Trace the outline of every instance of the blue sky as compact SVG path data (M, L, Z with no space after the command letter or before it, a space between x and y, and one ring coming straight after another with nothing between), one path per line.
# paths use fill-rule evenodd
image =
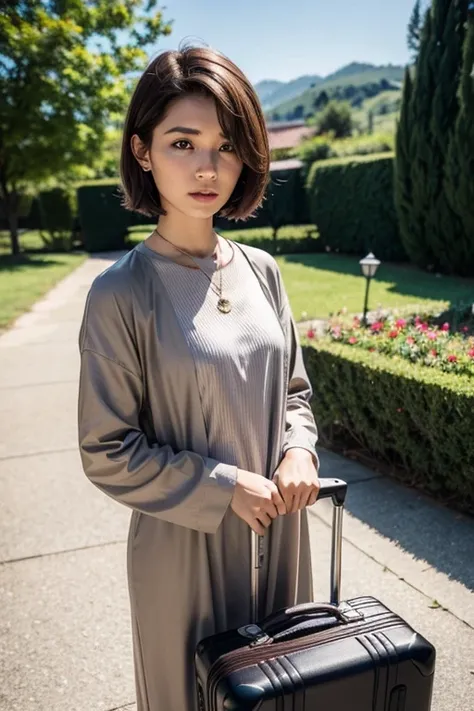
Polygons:
M202 41L230 57L247 75L253 84L265 78L287 81L303 74L317 74L326 75L353 61L368 62L376 64L406 64L409 59L406 41L407 25L415 0L299 0L292 2L281 0L162 0L165 18L174 20L172 35L160 40L152 55L163 49L175 49L184 38Z

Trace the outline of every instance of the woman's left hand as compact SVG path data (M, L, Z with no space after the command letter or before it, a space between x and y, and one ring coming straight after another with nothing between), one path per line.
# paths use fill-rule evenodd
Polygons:
M304 449L295 447L288 450L276 471L273 478L285 503L287 513L293 513L315 503L317 499L320 487L318 473L313 456L310 452Z

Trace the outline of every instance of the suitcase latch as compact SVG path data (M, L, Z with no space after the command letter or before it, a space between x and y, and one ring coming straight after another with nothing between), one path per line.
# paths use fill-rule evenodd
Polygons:
M339 609L344 618L346 622L353 622L365 619L364 618L364 614L359 611L353 608L346 603L342 603L339 605Z
M239 628L238 631L239 634L244 637L251 640L250 646L256 646L270 641L271 639L259 626L254 624L250 624Z

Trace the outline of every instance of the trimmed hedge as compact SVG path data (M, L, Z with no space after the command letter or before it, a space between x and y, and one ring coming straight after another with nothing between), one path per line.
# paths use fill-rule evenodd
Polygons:
M74 217L77 210L76 205L76 196L73 190L66 188L56 187L50 190L41 192L38 199L41 229L41 237L45 245L48 249L66 251L70 250L72 246Z
M125 239L129 228L133 223L133 214L122 207L118 181L114 180L101 180L96 182L84 184L78 187L77 191L78 209L83 244L86 251L91 252L125 249Z
M321 442L329 446L342 438L358 442L375 457L396 467L395 474L443 499L449 498L466 511L474 512L474 440L472 433L474 406L474 381L469 377L436 371L395 358L321 340L310 346L303 346L306 365L314 390L313 409L321 434Z
M265 250L271 254L292 254L313 252L317 251L317 246L318 236L317 229L312 225L299 225L295 226L286 226L279 228L276 241L275 243L272 236L272 228L268 227L242 229L241 231L235 230L230 231L218 230L219 234L232 240Z
M324 160L314 163L309 172L306 185L307 189L311 221L318 226L322 246L326 250L362 256L371 251L384 261L406 261L407 257L400 238L397 217L394 203L393 154L384 154Z

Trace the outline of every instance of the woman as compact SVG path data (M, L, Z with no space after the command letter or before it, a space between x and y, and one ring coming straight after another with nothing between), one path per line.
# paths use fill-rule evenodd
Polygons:
M124 132L121 165L125 207L159 219L152 234L94 280L88 296L80 336L79 441L83 467L88 478L103 492L132 509L128 546L128 574L131 605L138 711L192 711L196 708L193 661L196 644L201 638L250 621L250 529L264 535L261 554L259 614L266 614L287 605L310 600L312 592L306 506L315 502L319 490L316 428L309 403L311 392L288 302L276 261L265 252L224 239L212 230L215 213L235 219L249 217L261 203L268 180L269 151L262 109L252 86L236 66L225 57L205 47L163 53L151 63L139 81L130 104Z

